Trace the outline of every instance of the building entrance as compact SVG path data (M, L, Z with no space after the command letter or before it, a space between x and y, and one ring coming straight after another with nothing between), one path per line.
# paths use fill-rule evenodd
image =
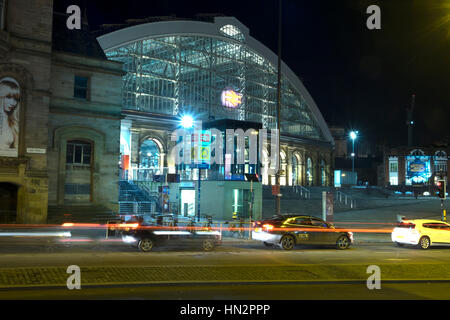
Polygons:
M195 216L195 195L196 193L194 189L181 189L181 213L183 216L190 217Z
M16 223L17 211L17 196L18 188L16 185L9 183L0 183L0 223Z

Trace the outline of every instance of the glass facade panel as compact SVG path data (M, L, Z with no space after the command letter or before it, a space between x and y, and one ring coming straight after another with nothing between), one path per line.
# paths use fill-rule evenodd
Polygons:
M124 63L126 73L123 79L123 109L174 115L193 112L198 120L206 120L212 116L217 120L228 119L257 122L262 123L265 128L272 129L276 128L277 68L266 59L245 45L242 33L235 26L227 25L222 28L223 38L200 36L181 36L159 37L137 41L105 52L109 59ZM282 83L281 116L283 120L281 128L282 134L320 140L324 140L324 136L314 118L305 100L283 74ZM222 106L221 95L225 89L231 89L242 96L240 105L234 109Z

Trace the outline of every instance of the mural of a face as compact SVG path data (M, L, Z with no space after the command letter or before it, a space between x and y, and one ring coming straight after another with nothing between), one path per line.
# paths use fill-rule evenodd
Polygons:
M16 157L18 154L19 128L20 91L20 87L17 81L12 78L5 77L0 79L0 156Z

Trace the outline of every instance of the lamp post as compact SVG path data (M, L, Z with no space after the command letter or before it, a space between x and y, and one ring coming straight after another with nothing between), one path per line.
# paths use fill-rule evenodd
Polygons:
M359 131L351 131L350 133L350 137L352 141L352 155L351 153L352 159L352 172L354 172L354 168L355 152L354 147L355 139L357 138L358 132Z
M201 165L199 164L197 165L198 173L198 181L197 202L197 220L199 223L201 219L200 208L200 204L201 196L200 198L201 188ZM194 126L194 118L189 115L184 115L181 120L181 126L185 129L192 129ZM199 144L200 142L200 136L198 136L196 142L197 140ZM193 161L195 164L197 159L192 159L195 161ZM198 134L201 135L201 132Z
M276 180L275 184L277 187L278 193L275 197L276 202L275 205L275 214L280 216L281 212L281 203L280 180L280 149L279 151L280 143L280 138L281 132L280 128L281 114L281 59L282 37L281 39L282 31L282 0L279 0L278 17L278 44L277 65L278 69L277 74L277 100L276 117L278 134L277 137L278 150L277 159L277 171L275 176Z

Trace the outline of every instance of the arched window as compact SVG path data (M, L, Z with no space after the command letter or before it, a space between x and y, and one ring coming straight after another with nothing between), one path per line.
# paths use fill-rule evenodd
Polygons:
M78 201L85 202L92 201L91 195L92 185L91 187L92 179L93 147L94 145L88 141L82 140L68 140L66 147L66 165L64 185L64 200L71 201Z
M441 158L446 159L447 156L445 151L440 150L435 152L435 157L437 158Z
M302 167L301 158L299 154L295 152L292 156L291 163L292 172L291 173L291 177L292 185L301 185L302 181Z
M320 167L321 165L321 184L322 186L326 186L327 184L326 166L326 164L324 160L322 158L321 162Z
M287 176L286 178L287 171L286 153L284 151L280 151L280 185L284 186L287 185Z
M447 168L447 156L445 152L440 150L435 152L434 163L434 173L437 174L445 174L446 176Z
M298 185L298 160L296 155L293 155L291 159L291 183L293 186Z
M306 174L306 181L308 186L312 186L313 184L313 165L312 160L309 156L307 159Z
M418 149L415 149L411 151L410 154L412 156L425 156L425 154L422 150Z
M262 184L267 185L269 184L269 173L268 175L269 169L269 165L270 163L269 158L269 154L267 150L265 149L263 149L263 159L261 159L262 163L261 173L262 175Z
M158 171L160 167L160 149L157 143L152 139L146 139L141 145L139 153L139 168L151 169L155 171Z

